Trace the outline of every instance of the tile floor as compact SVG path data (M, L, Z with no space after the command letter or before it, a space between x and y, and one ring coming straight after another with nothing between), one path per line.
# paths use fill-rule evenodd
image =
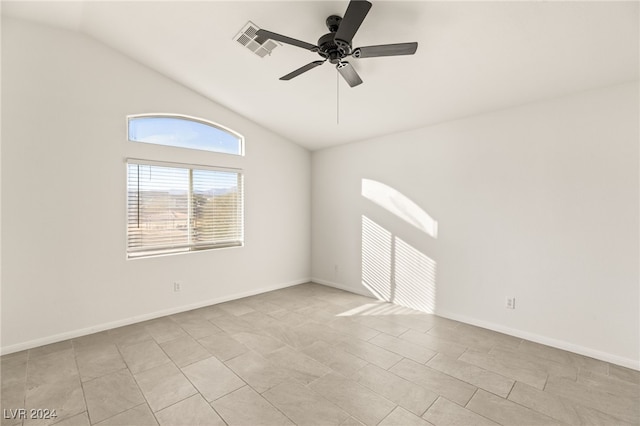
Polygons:
M307 284L220 304L24 351L1 357L3 426L47 424L70 425L401 425L517 425L584 424L619 425L640 423L640 373L608 363L475 327L315 284ZM30 419L31 410L55 410L57 417L50 419ZM20 408L26 409L26 419L20 419ZM46 415L48 411L34 411L36 415Z

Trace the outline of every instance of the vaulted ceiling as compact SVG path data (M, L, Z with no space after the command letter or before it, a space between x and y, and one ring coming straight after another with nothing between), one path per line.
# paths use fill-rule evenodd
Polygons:
M416 41L420 44L414 56L349 59L365 83L352 89L339 79L335 68L328 63L287 82L278 78L319 58L317 54L289 45L278 46L269 57L260 58L233 39L249 20L259 27L315 44L320 36L328 32L324 21L331 14L343 15L349 2L321 1L196 1L86 1L76 2L2 2L2 14L63 27L86 34L285 137L312 150L405 130L590 89L639 79L639 2L501 2L373 1L373 6L352 42L356 46Z

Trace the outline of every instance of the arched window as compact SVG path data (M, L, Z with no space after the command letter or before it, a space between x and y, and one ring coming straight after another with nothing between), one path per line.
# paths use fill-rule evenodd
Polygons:
M141 142L161 145L239 155L244 155L244 137L220 125L204 120L186 116L166 114L154 114L152 115L134 115L128 117L128 140L135 142Z

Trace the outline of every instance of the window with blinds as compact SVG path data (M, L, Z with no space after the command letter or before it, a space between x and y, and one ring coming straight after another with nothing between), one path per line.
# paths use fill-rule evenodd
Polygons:
M129 258L237 246L243 245L243 174L238 170L209 168L204 166L196 166L149 162L138 160L127 160L127 254Z

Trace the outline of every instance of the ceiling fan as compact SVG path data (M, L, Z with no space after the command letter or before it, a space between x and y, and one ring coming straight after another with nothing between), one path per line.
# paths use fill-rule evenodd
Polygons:
M280 80L289 80L323 64L327 61L335 65L339 73L351 87L357 86L363 82L356 71L345 58L349 56L356 58L365 58L387 56L410 55L416 53L418 42L377 45L352 48L352 40L364 20L372 5L369 1L361 0L351 0L343 17L332 15L326 19L326 24L330 32L320 37L316 45L269 31L261 29L256 32L256 41L261 44L269 39L299 47L319 54L323 59L309 63L280 78Z

